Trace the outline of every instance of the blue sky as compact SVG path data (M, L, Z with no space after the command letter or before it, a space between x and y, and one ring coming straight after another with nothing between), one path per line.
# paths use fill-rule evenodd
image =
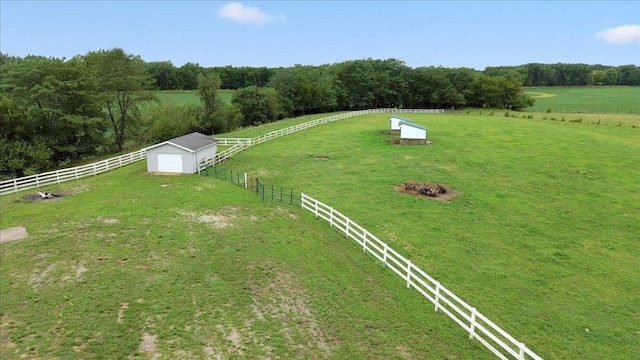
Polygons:
M427 66L468 67L481 70L488 66L517 65L534 62L547 63L578 63L611 65L640 64L640 1L283 1L238 2L222 1L24 1L1 0L0 5L0 52L24 57L29 54L68 58L91 51L119 47L148 61L170 61L178 67L189 61L204 66L246 66L287 67L295 64L316 65L368 58L380 59L397 58L411 67Z

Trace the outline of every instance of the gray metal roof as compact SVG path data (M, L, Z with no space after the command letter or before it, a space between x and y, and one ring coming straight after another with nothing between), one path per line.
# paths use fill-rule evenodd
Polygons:
M163 142L146 148L146 150L157 147L161 145L167 144L171 144L191 152L194 152L212 145L218 141L206 135L196 132L188 134L172 139Z
M407 119L403 119L399 124L400 126L403 125L407 125L416 128L424 130L427 130L426 126L419 124Z
M402 117L396 115L392 115L391 118L393 118L404 121L412 121L411 119Z

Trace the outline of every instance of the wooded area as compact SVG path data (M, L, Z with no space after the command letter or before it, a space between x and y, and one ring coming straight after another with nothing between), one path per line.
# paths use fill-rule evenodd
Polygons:
M146 62L140 57L116 48L91 52L68 59L27 56L22 58L0 53L0 165L0 178L23 176L66 165L75 161L151 144L194 131L213 134L231 131L237 127L257 125L304 114L376 108L444 108L477 107L522 109L533 105L533 99L523 94L522 86L629 85L640 85L640 67L632 65L614 67L578 64L530 64L513 67L491 67L481 71L465 68L424 67L412 68L397 59L367 59L317 66L296 65L288 68L206 67L191 63L176 67L170 62ZM160 103L149 90L178 90L197 90L201 104L182 104ZM221 89L236 89L230 105L223 102L217 92Z

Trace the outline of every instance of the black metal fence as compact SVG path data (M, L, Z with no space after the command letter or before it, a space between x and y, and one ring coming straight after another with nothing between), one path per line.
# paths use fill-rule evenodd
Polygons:
M263 201L269 201L300 205L301 200L301 193L293 190L292 188L287 188L271 184L264 184L259 178L240 171L236 171L218 166L211 166L201 171L201 175L209 176L230 182L251 190L257 193Z

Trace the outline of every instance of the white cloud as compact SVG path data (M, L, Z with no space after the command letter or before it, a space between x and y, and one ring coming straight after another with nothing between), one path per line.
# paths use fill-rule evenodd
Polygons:
M640 25L623 25L613 28L604 30L596 34L596 37L601 38L607 42L612 43L618 44L631 43L640 43Z
M239 23L248 24L262 25L275 19L274 17L266 14L256 7L246 6L237 2L231 2L219 8L217 12L218 17L232 20Z

